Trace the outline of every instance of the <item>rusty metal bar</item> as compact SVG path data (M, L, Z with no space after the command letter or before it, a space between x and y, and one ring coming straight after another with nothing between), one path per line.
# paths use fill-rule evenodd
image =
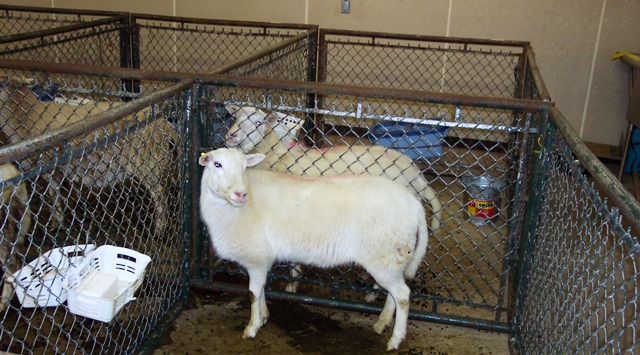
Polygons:
M529 45L526 51L528 66L530 68L532 76L538 91L538 95L542 101L551 101L550 95L545 84L538 66L533 49Z
M317 33L317 28L308 32L304 32L271 46L267 47L252 54L239 59L231 63L224 65L212 68L207 71L203 72L203 74L223 74L255 61L270 54L274 53L306 38L313 34Z
M505 109L523 111L547 111L554 103L535 100L504 98L497 98L427 91L381 88L368 88L359 86L323 83L316 83L260 78L240 77L225 75L208 75L189 73L179 73L122 68L109 68L97 66L87 66L4 59L0 59L0 68L33 71L39 71L87 75L110 76L125 79L136 79L177 81L185 79L193 79L203 83L228 86L240 86L252 88L323 94L333 94L383 99L392 97L396 99L432 103Z
M208 19L185 17L179 17L133 13L131 15L133 19L139 19L172 22L179 22L196 24L228 26L265 28L286 29L311 30L318 27L315 25L297 24L279 23L248 21L221 20L215 19Z
M598 159L586 146L568 122L562 113L556 108L551 108L550 113L551 118L559 130L569 146L580 162L589 172L595 181L602 187L605 192L614 202L628 220L635 230L640 231L640 204L625 188L622 184Z
M50 73L84 75L108 77L113 77L121 79L135 79L157 81L172 81L176 82L186 78L190 78L196 75L192 73L169 72L150 70L146 70L125 68L109 67L90 65L76 65L61 63L42 62L36 61L8 59L0 59L0 68L27 71L46 72Z
M0 148L0 162L5 163L21 159L27 156L50 148L54 146L62 144L68 140L91 132L101 127L111 123L121 118L139 111L148 106L154 103L167 98L188 87L194 83L190 80L183 80L175 85L141 97L124 105L112 108L102 113L88 117L81 121L53 130L44 133L38 136L26 139L18 143Z
M0 5L0 11L11 11L30 12L50 14L65 14L76 15L99 16L114 16L124 14L123 12L108 11L102 10L92 10L70 9L58 8L36 7L27 6L9 5Z
M337 299L323 298L308 295L276 291L270 290L266 290L266 296L270 299L295 302L324 307L342 309L342 310L377 314L381 312L382 306L378 305ZM464 326L487 331L494 331L506 333L510 331L510 328L498 322L482 322L469 318L452 316L436 315L418 310L410 309L409 314L410 319L425 321L456 326ZM208 282L197 279L191 280L191 286L200 289L210 291L225 292L240 295L245 295L249 292L247 287L224 282Z
M93 21L77 23L65 26L57 27L34 32L29 32L5 36L0 38L0 44L3 44L18 41L37 38L59 34L93 27L113 23L121 23L126 17L126 15L121 15L117 16Z
M347 30L335 29L321 29L321 35L342 35L356 37L372 37L374 40L378 38L422 41L443 42L452 43L490 45L501 46L524 47L529 46L530 42L526 41L515 41L499 40L470 38L450 37L436 36L415 35L405 34L394 34L379 32L368 32Z
M382 88L368 88L359 86L336 84L300 82L280 80L226 76L222 75L196 76L197 80L201 80L206 83L247 87L254 88L261 88L308 93L313 92L320 94L332 94L373 98L393 98L399 100L403 100L432 103L505 109L523 111L547 111L554 103L535 100L500 98L496 98L458 94L451 94L429 91Z

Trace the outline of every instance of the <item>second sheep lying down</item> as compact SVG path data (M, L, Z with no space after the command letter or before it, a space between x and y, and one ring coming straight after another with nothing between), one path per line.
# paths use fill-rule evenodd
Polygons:
M158 118L139 128L128 141L112 144L110 149L84 155L79 163L85 174L78 174L77 167L62 166L62 173L53 176L50 192L54 193L59 184L66 178L93 188L101 188L122 182L127 177L134 178L145 187L151 198L154 207L153 216L156 234L164 233L168 220L168 194L163 177L168 176L173 167L169 155L178 139L177 133L172 125L164 118ZM27 88L8 85L0 88L0 117L4 122L0 128L12 144L79 122L90 116L95 115L124 104L120 102L98 102L90 101L84 104L76 105L51 101L41 101L35 93ZM121 129L114 123L90 132L83 138L74 142L72 148L76 148L82 145L91 145L96 141L115 134ZM138 114L140 121L133 115L125 117L119 122L133 125L145 120L142 116L152 116L152 109L148 107ZM55 202L53 223L58 224L62 221L63 209L60 200L51 196ZM25 170L32 168L32 163L26 159L20 162Z
M32 223L31 214L29 208L29 195L25 183L21 182L16 185L11 185L5 182L20 176L21 172L11 163L0 165L0 174L2 181L2 199L0 202L0 225L2 228L0 244L0 261L2 264L4 275L3 279L2 294L0 302L0 312L4 311L8 305L14 293L14 288L12 282L8 280L20 267L20 260L17 256L24 243L25 238L31 227Z
M251 318L243 333L243 338L253 338L268 319L264 290L267 274L274 263L278 261L305 263L324 268L356 263L364 267L380 286L388 291L386 302L374 329L379 335L391 322L395 311L395 323L392 336L387 345L387 350L396 350L405 336L410 302L410 290L404 281L414 277L426 251L428 234L424 208L417 197L401 185L385 178L373 176L346 176L326 178L307 179L270 171L245 168L258 164L265 156L261 154L244 154L240 150L223 148L201 155L198 163L204 167L201 185L200 210L215 251L221 258L237 262L246 268L250 278Z

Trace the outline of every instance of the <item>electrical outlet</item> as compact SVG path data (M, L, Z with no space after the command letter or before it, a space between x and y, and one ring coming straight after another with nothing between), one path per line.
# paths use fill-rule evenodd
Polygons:
M341 0L341 11L343 14L347 14L350 13L350 0Z

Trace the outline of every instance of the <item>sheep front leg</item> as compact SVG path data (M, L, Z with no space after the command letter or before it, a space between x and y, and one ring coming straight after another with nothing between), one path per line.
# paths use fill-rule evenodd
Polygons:
M264 286L266 282L267 272L269 270L248 270L250 279L249 286L249 293L251 305L251 315L249 323L246 327L243 334L243 339L253 339L256 335L261 326L267 323L269 313L266 305L266 301L264 291Z
M377 321L374 326L374 329L377 334L382 334L385 329L390 323L393 317L395 310L395 302L391 295L387 295L384 306L380 315Z
M290 272L291 276L294 281L286 285L285 292L296 293L299 285L299 282L294 280L297 278L303 273L301 271L302 269L300 264L291 263L293 264L290 264L291 269Z

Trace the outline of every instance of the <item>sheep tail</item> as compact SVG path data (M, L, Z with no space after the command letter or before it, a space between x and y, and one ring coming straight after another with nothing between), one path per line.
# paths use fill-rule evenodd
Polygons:
M416 247L413 254L413 258L412 258L404 271L404 275L405 279L410 280L414 278L418 269L418 268L426 253L428 238L428 230L425 218L423 217L417 231L417 238Z
M437 196L435 191L431 187L431 186L427 184L422 191L421 194L424 199L429 202L432 210L431 229L433 233L439 229L441 222L442 208L442 204Z

